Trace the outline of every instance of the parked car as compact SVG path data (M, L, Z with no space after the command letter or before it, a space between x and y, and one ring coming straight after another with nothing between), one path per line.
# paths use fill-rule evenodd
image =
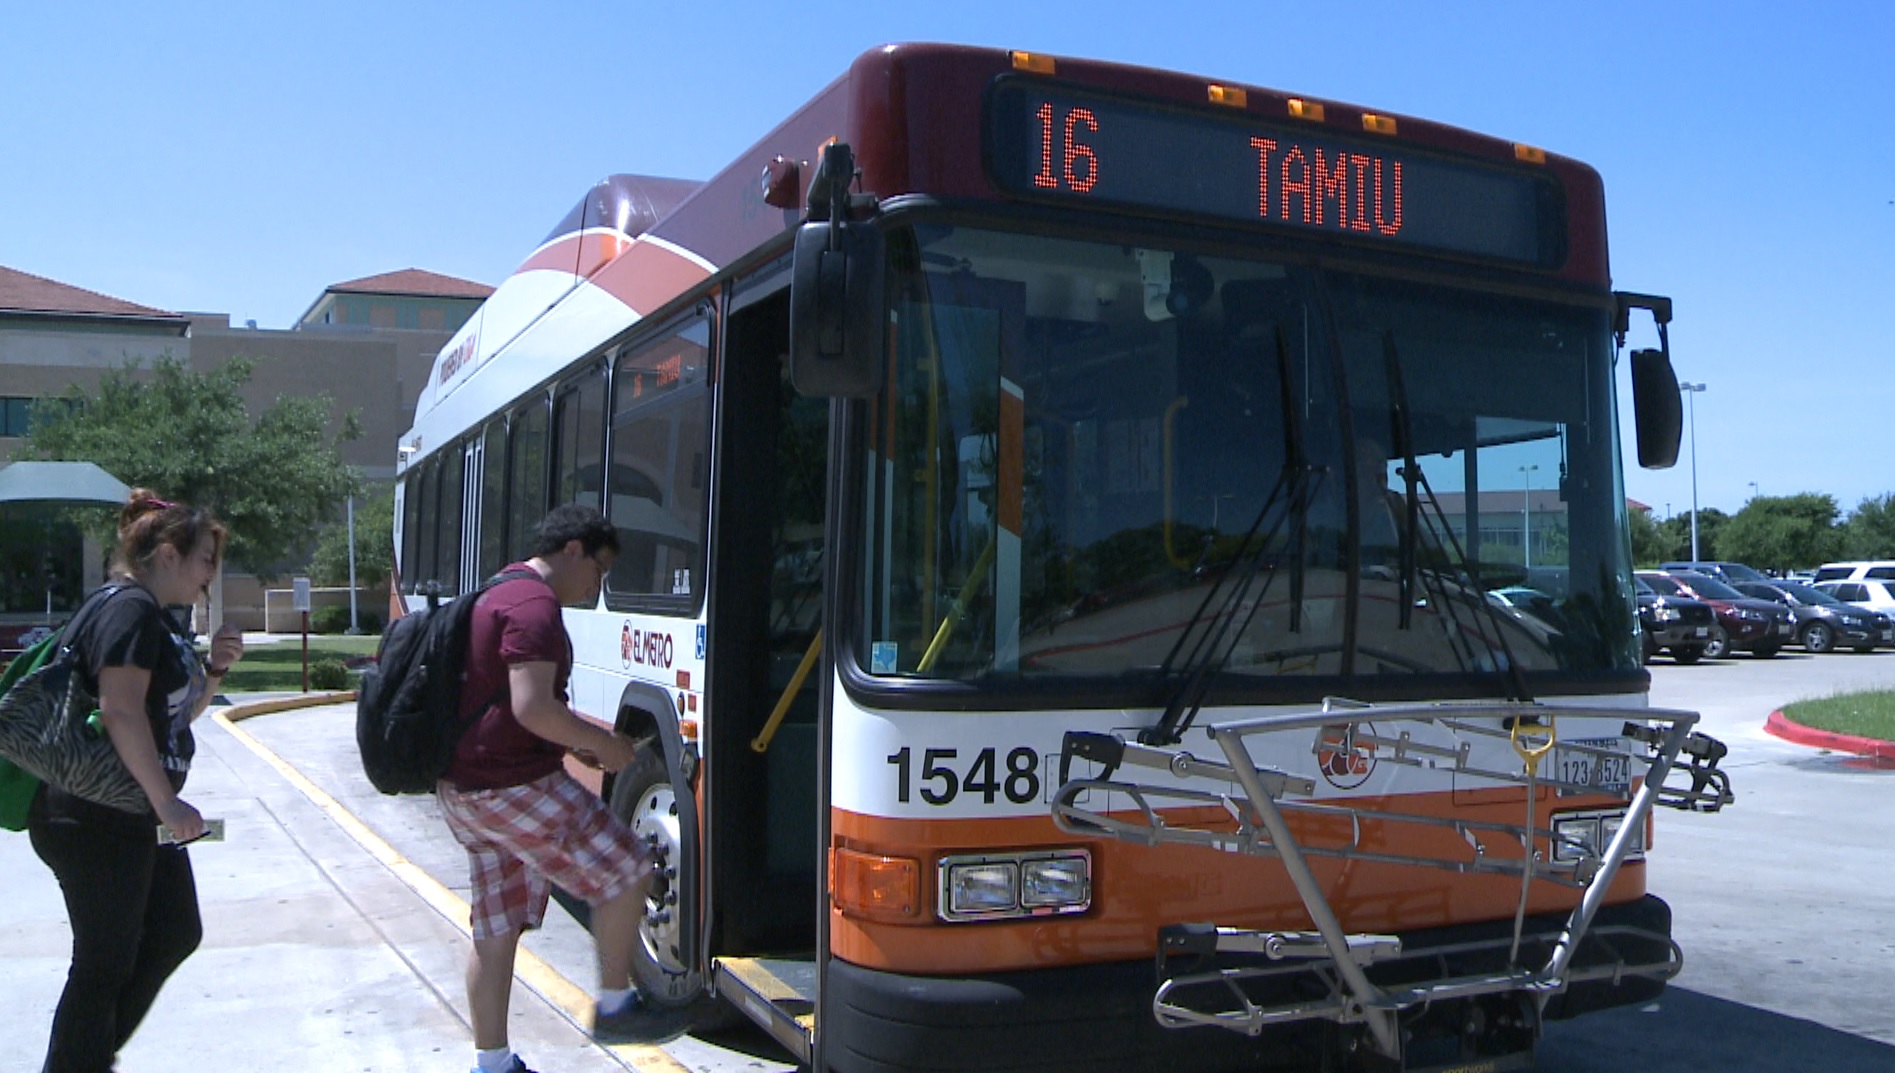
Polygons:
M1770 580L1766 575L1742 563L1723 561L1684 562L1684 561L1660 563L1660 569L1668 573L1689 572L1706 575L1733 586L1739 581L1752 582L1766 582Z
M1817 582L1814 587L1826 592L1847 603L1885 614L1895 614L1895 580L1865 580L1850 581L1827 581Z
M1895 645L1895 621L1886 615L1866 610L1844 602L1824 591L1805 584L1783 580L1767 583L1745 582L1732 586L1749 596L1781 602L1790 608L1797 621L1797 639L1806 650L1813 653L1829 652L1838 647L1849 647L1860 653L1871 652L1878 644Z
M1837 580L1895 580L1895 560L1872 560L1868 561L1843 561L1827 563L1817 568L1813 576L1814 582Z
M1707 604L1681 595L1661 595L1641 578L1635 578L1638 610L1642 637L1642 661L1647 662L1660 651L1668 653L1678 664L1698 663L1717 628L1714 610Z
M1637 574L1661 595L1681 595L1710 604L1716 615L1718 628L1714 631L1704 653L1707 658L1721 658L1733 651L1744 651L1756 658L1771 658L1795 637L1795 617L1788 607L1768 601L1751 598L1708 576L1689 572L1642 571Z

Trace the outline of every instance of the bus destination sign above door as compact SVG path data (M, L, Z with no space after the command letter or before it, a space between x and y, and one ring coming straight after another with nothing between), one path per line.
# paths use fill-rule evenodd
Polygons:
M1443 158L1388 139L1342 138L1326 130L1267 124L1245 116L1221 116L1186 110L1165 102L1131 100L1035 82L1008 80L996 86L989 101L990 158L998 186L1018 196L1069 203L1083 202L1328 233L1336 237L1553 268L1564 251L1558 193L1551 178Z

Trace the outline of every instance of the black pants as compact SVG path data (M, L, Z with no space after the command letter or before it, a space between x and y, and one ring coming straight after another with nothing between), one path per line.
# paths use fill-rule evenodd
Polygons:
M73 961L55 1015L43 1073L109 1073L116 1056L152 1005L164 982L198 946L202 933L192 868L184 848L156 844L156 821L143 821L48 790L41 790L28 813L32 848L57 876L67 906L73 939Z

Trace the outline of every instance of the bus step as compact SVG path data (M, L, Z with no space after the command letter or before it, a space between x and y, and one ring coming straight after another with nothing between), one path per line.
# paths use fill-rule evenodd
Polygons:
M804 1066L810 1064L815 1021L814 1004L816 969L815 959L755 958L714 958L714 990L777 1040Z

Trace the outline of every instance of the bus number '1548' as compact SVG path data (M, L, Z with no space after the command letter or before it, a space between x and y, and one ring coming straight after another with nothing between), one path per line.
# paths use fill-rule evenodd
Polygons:
M997 753L994 747L982 748L963 770L958 763L960 750L953 748L928 748L923 751L919 771L915 769L911 747L905 747L885 758L896 770L898 803L911 801L911 792L917 790L924 801L932 805L943 806L950 804L962 793L980 795L985 804L993 804L1002 792L1013 804L1027 804L1040 796L1039 756L1035 750L1025 747L1014 748L1006 754L1004 770L997 765Z

